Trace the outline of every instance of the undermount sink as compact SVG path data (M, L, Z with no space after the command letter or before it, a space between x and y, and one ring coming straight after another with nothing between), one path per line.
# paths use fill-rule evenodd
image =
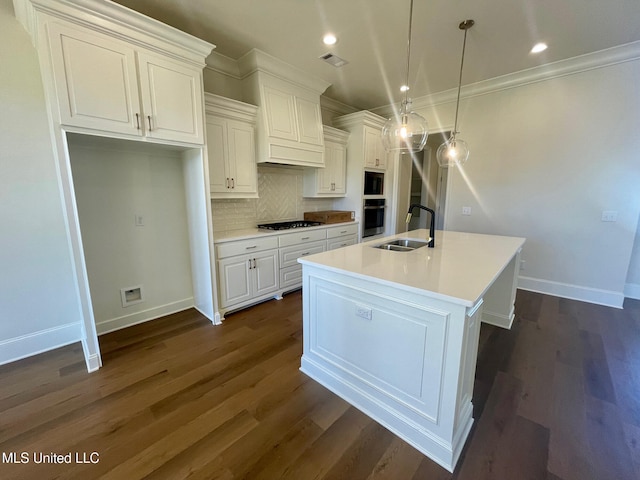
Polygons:
M397 239L381 244L373 246L376 248L394 251L401 251L405 252L414 250L418 248L423 247L428 245L427 241L416 240L412 239Z

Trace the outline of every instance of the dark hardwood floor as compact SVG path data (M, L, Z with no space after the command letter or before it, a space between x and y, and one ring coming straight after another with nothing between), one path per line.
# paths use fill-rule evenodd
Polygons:
M640 301L627 301L623 311L518 290L515 322L511 331L482 325L474 397L475 424L455 473L449 473L384 428L300 372L301 338L301 296L298 291L279 301L271 301L229 316L222 326L214 327L196 311L187 311L100 337L104 366L97 373L87 374L79 344L0 367L0 479L269 479L428 480L450 479L623 480L640 478ZM35 463L41 454L69 454L73 464ZM11 463L10 452L25 453L29 463Z

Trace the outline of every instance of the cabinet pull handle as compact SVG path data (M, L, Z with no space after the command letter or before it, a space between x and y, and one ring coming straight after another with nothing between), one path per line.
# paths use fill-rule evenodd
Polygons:
M380 159L376 158L376 166L379 166L379 160Z
M231 188L234 189L235 187L235 185L234 178L231 178Z
M308 237L302 237L301 240L307 240L311 237L306 236Z
M229 178L226 178L226 188L230 188L229 183Z
M252 266L252 259L248 259L248 268L250 269L254 268Z
M247 250L252 249L258 248L257 247L257 245L252 245L254 246L250 246L246 247Z
M149 127L149 131L152 131L151 116L149 115L147 116Z
M304 252L306 253L302 253L301 256L305 256L310 254L310 252Z
M137 113L135 114L136 118L136 126L137 130L140 130L140 124L139 117L139 113Z
M256 269L257 267L256 260L254 257L253 262L253 268Z

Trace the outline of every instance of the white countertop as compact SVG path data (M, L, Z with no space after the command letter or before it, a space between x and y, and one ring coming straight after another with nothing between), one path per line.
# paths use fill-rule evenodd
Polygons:
M242 229L218 233L214 233L214 243L221 243L246 239L265 236L280 235L305 230L311 230L323 228L340 227L338 226L356 224L358 223L354 221L348 221L350 222L332 223L326 223L318 226L297 228L282 230L273 230L254 228Z
M408 252L390 251L371 247L398 238L413 238L429 241L429 232L425 229L412 231L304 257L297 260L304 265L311 265L380 283L398 286L428 294L432 297L461 304L468 307L474 306L526 241L524 238L445 231L436 231L435 248L422 247Z

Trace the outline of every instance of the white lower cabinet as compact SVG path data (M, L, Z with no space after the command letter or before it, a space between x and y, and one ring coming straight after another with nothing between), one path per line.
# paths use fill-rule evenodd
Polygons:
M221 244L217 247L220 306L223 310L229 310L233 307L247 305L263 297L270 296L279 289L279 263L276 237L259 238Z
M302 266L297 262L298 258L325 251L326 247L325 240L313 242L306 242L301 244L280 248L279 252L280 268L280 289L294 289L301 286L302 272Z
M358 243L357 237L358 229L357 223L350 225L344 225L337 227L327 228L327 250L333 250Z
M319 227L308 229L300 229L294 232L263 236L234 241L224 241L216 244L219 293L219 313L223 317L226 312L240 309L270 298L281 298L283 293L300 288L302 284L302 266L298 262L299 258L357 243L358 224L343 224L332 227Z

